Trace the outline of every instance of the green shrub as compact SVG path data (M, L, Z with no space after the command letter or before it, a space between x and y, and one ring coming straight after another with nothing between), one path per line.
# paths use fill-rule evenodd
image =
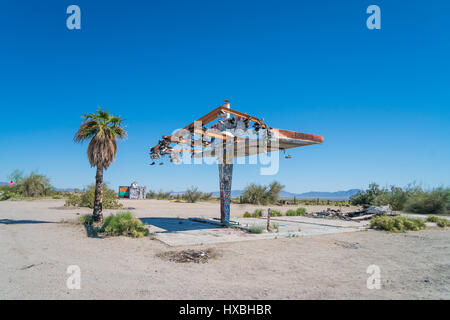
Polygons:
M297 214L296 210L290 209L286 211L285 215L288 216L297 216Z
M450 225L450 221L446 219L441 218L441 220L440 218L437 222L437 226L442 227L442 228L449 227Z
M405 210L410 212L419 213L424 213L435 214L444 213L448 212L450 205L450 188L438 187L440 188L435 188L428 192L421 190L416 190L414 195L407 200L405 204Z
M252 212L252 217L261 217L262 215L262 209L255 209L253 213Z
M267 187L265 186L258 185L254 184L250 184L250 185L246 187L242 195L242 203L260 204L264 205L268 203L266 196Z
M213 196L213 194L211 193L202 193L202 195L200 199L200 200L205 201L211 200Z
M260 234L263 232L264 228L261 226L253 225L248 228L250 229L248 229L250 233L256 234Z
M203 194L200 191L199 192L197 187L192 186L185 191L184 196L183 196L186 201L190 203L194 203L201 199Z
M371 204L377 206L387 205L391 205L392 209L397 211L402 210L407 200L410 195L410 190L407 189L403 190L402 188L391 186L390 190L386 189L382 189L379 194L375 196Z
M49 196L52 191L53 187L51 186L49 178L44 175L42 175L32 172L25 178L20 171L16 170L8 177L15 182L10 190L10 191L14 193L19 196L26 197L38 197Z
M304 216L306 213L306 209L304 208L297 208L296 210L290 209L286 211L285 215L288 216Z
M94 204L95 192L95 183L85 188L81 194L72 194L66 199L65 206L71 206L86 207L93 208ZM103 190L102 209L120 209L123 205L118 202L118 196L116 192L108 188L107 184L103 184Z
M266 205L272 203L276 203L279 198L279 193L283 190L284 186L274 180L269 186L259 185L253 183L247 186L241 196L240 203L245 203Z
M15 193L8 190L6 191L0 191L0 201L7 200L11 198L13 198L17 196Z
M247 212L245 212L243 216L245 218L252 218L253 216L251 213Z
M393 232L404 232L409 230L416 231L426 228L424 221L420 219L416 219L399 216L392 217L384 215L382 216L378 216L371 219L370 223L370 227L373 228Z
M171 194L172 192L168 191L170 192L165 192L162 190L160 190L156 195L156 199L161 200L167 200L172 198Z
M99 232L109 236L128 236L138 238L146 236L149 234L149 231L142 222L142 221L136 218L128 211L127 212L123 212L113 215L107 217L99 230Z
M70 194L66 200L65 202L65 206L79 206L81 202L81 195L75 194Z
M349 199L353 205L385 205L390 204L394 210L404 210L417 213L431 213L433 214L446 213L450 211L450 188L437 187L431 190L424 190L420 187L411 184L404 188L392 186L389 188L381 188L381 190L377 184L372 183L366 191L360 191Z
M446 227L450 226L450 220L443 218L442 218L435 216L430 216L425 220L428 222L433 222L437 224L438 226L443 228Z
M374 183L371 183L366 191L358 191L355 195L351 196L349 200L352 205L371 205L375 197L381 194L381 191L378 185Z
M79 223L85 225L93 225L94 222L93 217L92 215L83 215L79 217L78 220Z
M271 216L273 217L282 216L282 213L281 212L277 210L271 209Z
M270 226L271 229L276 231L278 234L279 230L279 224L277 223L271 223Z

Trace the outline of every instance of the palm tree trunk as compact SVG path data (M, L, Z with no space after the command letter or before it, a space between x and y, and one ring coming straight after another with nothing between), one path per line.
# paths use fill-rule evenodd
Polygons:
M103 167L101 166L97 166L96 177L95 195L94 202L93 220L97 222L103 220L102 207L102 197L103 175Z

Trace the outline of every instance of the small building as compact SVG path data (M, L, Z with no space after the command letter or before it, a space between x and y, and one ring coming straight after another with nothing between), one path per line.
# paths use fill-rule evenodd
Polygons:
M146 193L146 187L144 187L138 186L137 182L133 182L130 186L119 186L119 198L136 199L145 199Z

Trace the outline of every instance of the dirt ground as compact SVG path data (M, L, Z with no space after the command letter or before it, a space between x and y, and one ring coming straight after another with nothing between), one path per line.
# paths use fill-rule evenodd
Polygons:
M435 229L399 234L371 231L217 244L208 246L183 247L179 249L213 249L217 256L206 263L176 263L161 258L165 252L179 250L149 238L135 239L122 237L101 239L88 237L82 226L59 222L63 220L74 220L78 214L90 213L89 209L63 208L64 200L36 200L32 201L0 201L0 299L450 299L450 230ZM137 217L217 217L219 208L218 202L187 204L170 202L162 200L123 201ZM71 265L78 265L81 271L81 289L67 289L66 282L68 277L67 268ZM366 272L369 265L376 265L380 267L381 289L368 289L366 282L370 275ZM232 205L232 217L237 217L246 211L253 211L256 207L248 205ZM319 211L319 207L306 206L311 211Z

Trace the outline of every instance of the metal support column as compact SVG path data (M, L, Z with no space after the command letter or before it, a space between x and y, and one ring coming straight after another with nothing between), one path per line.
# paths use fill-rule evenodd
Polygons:
M230 220L230 214L231 192L232 178L233 164L222 163L224 164L218 164L219 168L220 195L221 218L221 222L225 224L229 224Z
M233 156L231 159L227 159L227 152L233 152L233 150L227 150L227 144L225 140L223 142L223 146L222 163L219 163L219 173L220 193L221 215L221 222L224 224L229 224L230 220L231 189L232 180L233 162ZM230 102L226 99L223 104L225 108L230 109ZM230 118L230 114L226 112L225 118Z

